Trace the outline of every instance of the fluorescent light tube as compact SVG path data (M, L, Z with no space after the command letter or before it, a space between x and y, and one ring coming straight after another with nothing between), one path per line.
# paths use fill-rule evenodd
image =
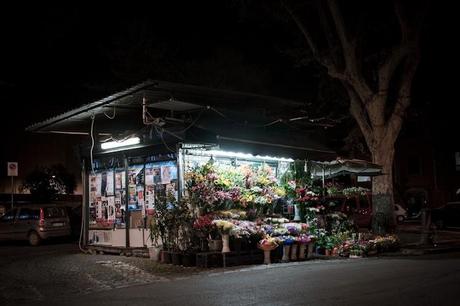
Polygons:
M125 140L121 141L116 141L106 142L101 144L101 148L104 150L121 147L135 145L140 143L140 138L138 137L132 137L134 138L129 138Z

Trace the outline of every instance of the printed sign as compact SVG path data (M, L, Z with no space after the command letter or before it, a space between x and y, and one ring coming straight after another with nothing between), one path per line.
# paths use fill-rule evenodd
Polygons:
M18 176L18 163L16 162L8 162L7 164L7 168L8 176Z

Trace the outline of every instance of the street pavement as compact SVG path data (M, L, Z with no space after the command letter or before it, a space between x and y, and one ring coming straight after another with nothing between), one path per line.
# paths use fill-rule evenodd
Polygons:
M374 258L351 260L335 260L261 266L193 276L184 279L153 283L145 285L98 292L66 301L68 305L459 305L460 273L460 253L453 257L432 257L412 259L407 258L393 259ZM63 301L53 301L56 306Z
M184 268L167 265L158 265L145 258L104 255L90 255L81 253L75 244L57 242L35 248L20 244L0 244L0 305L196 305L424 305L460 305L460 252L454 253L418 256L385 257L375 258L318 260L280 264L237 267L227 269L199 270L195 268Z

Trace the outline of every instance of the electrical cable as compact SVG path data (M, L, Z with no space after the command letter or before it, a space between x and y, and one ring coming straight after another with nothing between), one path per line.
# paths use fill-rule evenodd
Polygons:
M159 131L159 128L156 126L154 126L157 133L160 138L167 149L171 152L175 153L176 151L171 149L167 144L165 140L164 139L163 135L163 131Z
M204 113L205 109L203 108L198 115L187 127L177 133L182 133L187 131L188 130L198 122L198 120L202 117L200 116Z
M114 104L113 109L113 114L114 115L110 116L105 113L105 111L103 111L104 115L109 119L111 119L111 120L115 118L116 114L116 109Z
M91 132L90 130L91 141L90 158L92 173L93 174L95 173L94 169L93 156L93 152L95 143L94 134L94 127L95 117L94 113L92 114L91 115Z

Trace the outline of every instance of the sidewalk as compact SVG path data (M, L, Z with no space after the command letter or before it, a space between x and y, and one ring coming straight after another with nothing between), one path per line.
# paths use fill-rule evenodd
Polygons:
M400 254L405 255L417 255L441 253L455 251L460 251L460 231L452 230L435 230L428 234L433 241L428 244L422 244L423 227L419 224L416 223L399 225L396 232L400 240L401 246Z

